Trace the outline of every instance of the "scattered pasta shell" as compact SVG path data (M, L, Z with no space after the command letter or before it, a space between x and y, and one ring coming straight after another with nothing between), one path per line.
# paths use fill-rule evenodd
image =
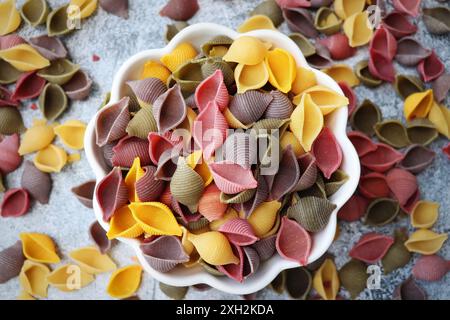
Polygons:
M374 77L369 70L369 61L367 60L362 60L356 64L355 69L356 76L360 79L363 84L370 87L376 87L382 84L382 80L379 79Z
M334 34L338 32L342 24L343 20L339 18L333 10L327 7L320 7L316 14L314 23L317 30L327 35Z
M370 203L368 207L364 218L364 222L369 225L376 226L382 226L387 224L393 221L399 213L400 209L399 203L395 200L390 199L386 198L378 198Z
M171 210L164 204L157 202L149 202L145 203L133 203L129 205L129 207L133 214L134 219L135 219L140 227L147 233L151 235L173 235L180 236L182 235L182 231L177 222Z
M344 265L339 271L339 280L343 287L349 291L351 298L354 299L366 288L367 284L367 280L369 276L366 271L367 267L363 262L356 260L352 259Z
M3 36L16 30L20 26L21 20L19 12L16 8L16 4L15 0L4 0L0 5L0 16L2 16L2 20L0 23L0 36Z
M430 255L434 254L440 250L444 242L447 240L448 236L447 234L439 234L429 230L425 229L419 229L411 234L409 238L405 243L406 248L411 252L419 253L425 255Z
M217 231L210 231L197 235L193 234L189 234L188 238L192 243L198 252L201 258L206 262L214 266L230 264L238 264L239 260L233 253L231 246L225 235Z
M82 270L90 274L98 274L112 271L116 269L116 264L112 261L108 255L102 253L95 247L84 247L75 250L69 253L69 257L74 261L80 266Z
M243 33L255 30L263 29L276 30L276 29L271 19L265 15L253 15L241 24L237 29L238 32Z
M372 101L365 99L361 104L353 113L350 120L351 125L354 129L364 133L368 136L374 135L375 131L374 127L376 123L381 122L382 115L380 110L378 106L373 103Z
M316 49L314 45L304 36L300 33L293 33L289 35L290 39L295 42L295 43L299 48L303 54L305 58L309 57L315 54L316 53ZM298 67L301 68L303 67ZM298 73L297 76L298 78Z
M167 296L172 299L177 300L182 300L186 295L188 291L189 287L176 287L167 285L161 282L160 281L159 286L160 290Z
M284 19L282 13L282 11L278 5L274 0L267 0L262 2L258 5L250 12L250 16L259 15L265 15L269 17L272 21L275 26L279 26L283 21Z
M394 242L393 238L389 236L378 234L374 232L370 232L362 236L349 252L349 256L355 259L371 264L373 264L380 260L385 256L387 252Z
M406 129L400 121L394 120L385 120L385 121L375 124L374 129L377 136L381 141L390 145L396 148L401 148L405 147L410 144Z
M449 8L444 6L429 8L423 8L423 20L428 31L434 34L445 34L450 32L450 27L449 22L450 12Z
M397 76L396 74L394 86L397 93L404 99L406 99L406 98L414 93L416 93L424 91L424 87L422 82L418 77L414 76L398 74Z
M20 11L22 18L29 24L33 27L35 27L46 22L47 16L49 12L49 7L46 0L27 0L22 7Z
M197 52L195 48L190 44L185 42L180 44L170 53L165 55L161 58L161 62L172 72L174 72L182 65L190 60L195 58L197 56Z
M86 124L80 121L76 120L69 120L63 124L58 126L53 129L55 133L67 147L72 148L70 149L80 150L84 148L84 136L86 128Z
M74 6L78 6L79 10L80 10L80 14L79 18L82 19L86 18L90 16L94 13L97 8L98 0L70 0L70 4Z
M419 144L425 146L429 144L438 138L439 134L435 127L433 123L427 119L416 119L407 124L407 132L409 140L414 144Z
M359 79L356 76L353 71L348 65L344 64L336 64L331 67L323 70L322 71L327 74L331 77L337 82L343 82L347 83L350 87L358 86L360 83Z
M39 97L39 107L42 113L46 119L52 121L57 119L66 109L68 105L68 100L66 95L64 91L60 86L56 84L48 83L44 88Z
M382 24L385 28L391 32L397 39L413 34L417 31L417 26L410 21L409 17L405 14L394 10L383 17Z
M73 63L66 59L58 59L52 61L50 65L46 68L38 71L37 75L47 80L48 82L59 85L63 85L70 81L75 74L80 70L80 66Z
M50 285L62 291L67 292L78 290L88 285L94 281L94 276L82 270L79 266L71 264L67 264L57 268L53 271L47 276L47 280Z
M47 35L43 35L35 37L29 39L30 45L36 49L41 55L51 61L58 59L62 59L66 57L68 53L67 50L62 42L59 38L50 37ZM36 1L40 1L42 0L33 0Z
M21 233L20 236L22 243L24 256L28 259L36 262L43 263L59 263L60 259L57 254L55 245L52 239L48 236L44 234L34 233Z
M19 150L19 154L23 155L35 152L43 149L49 145L53 141L55 134L52 125L47 125L47 122L44 120L38 120L34 119L32 127L27 130L22 138L21 144Z
M291 31L301 33L309 38L314 38L318 37L318 32L315 27L313 18L311 12L305 8L300 8L295 6L283 8L283 15L288 26Z
M38 152L33 160L34 164L37 168L43 172L51 173L54 172L60 172L66 164L68 160L67 153L63 149L52 144L43 149Z
M238 88L238 93L244 93L250 90L259 89L263 87L269 80L269 71L266 64L263 62L255 65L248 65L240 64L236 67L235 72L235 78L236 84Z
M439 215L439 207L440 207L439 203L427 201L418 201L414 207L411 213L411 223L413 227L418 228L422 228L426 229L432 227L437 220Z
M33 199L43 204L47 204L49 200L52 187L52 181L50 175L39 170L35 167L33 163L27 160L24 165L24 170L22 175L21 184L22 188L26 189Z
M41 56L41 54L28 44L20 44L8 49L0 50L0 58L8 62L15 68L20 71L32 71L44 68L50 65L50 63L48 60Z
M76 15L76 10L74 7L70 7L70 3L65 5L64 5L53 10L48 14L46 26L47 26L47 32L50 37L59 36L67 34L71 32L75 29L76 24L74 20L69 18L69 14Z
M352 47L357 47L362 46L368 43L372 37L373 33L372 25L370 23L368 17L368 12L366 11L364 12L356 13L352 15L346 19L343 25L343 29L345 34L349 39L349 45Z
M50 273L49 269L46 265L32 261L26 260L23 265L19 278L20 285L23 290L30 295L45 298L47 297L47 293L48 283L47 277Z
M282 49L276 48L276 49L269 51L265 59L266 66L269 72L269 81L272 85L283 93L287 93L291 91L292 85L296 77L296 64L294 59L292 55L288 52Z
M5 194L2 202L0 205L0 216L5 217L19 217L25 215L28 211L30 207L30 197L28 191L24 189L15 188L13 189L9 189Z
M321 267L315 272L313 279L313 287L321 297L325 300L335 300L340 287L340 283L336 267L334 263L331 259L326 259L323 263Z
M112 297L120 299L129 298L127 297L133 296L138 289L141 283L142 267L139 265L131 265L118 269L114 271L110 278L107 289L107 293Z
M362 12L365 6L366 2L365 0L338 0L334 1L334 9L339 17L343 19L346 19L355 14L358 13Z
M428 115L428 120L430 120L434 125L437 131L448 138L450 138L450 110L443 106L436 103L433 103L433 105Z
M360 158L371 152L376 150L378 148L377 147L369 137L361 132L357 131L352 131L347 133L348 138L349 138L356 150Z
M256 38L247 36L243 36L236 39L232 44L229 49L227 53L223 58L224 61L229 62L234 62L245 65L257 65L264 61L267 54L267 48L262 41Z
M411 276L410 276L398 286L394 289L393 296L393 300L426 300L427 298L425 291L417 284Z
M399 168L405 169L414 174L419 173L429 166L433 161L436 155L435 152L423 146L419 145L412 145L404 151L404 157L399 163Z
M395 230L395 241L393 245L389 249L385 255L382 259L382 263L385 274L389 274L396 269L403 267L408 264L411 258L411 254L405 247L404 243L407 238L407 233L405 229Z
M414 266L412 270L412 274L415 278L419 280L430 281L438 281L446 275L449 270L448 265L448 261L441 257L436 255L429 256L421 256L417 261Z
M425 118L429 113L433 105L433 91L430 89L423 92L419 92L409 95L406 99L404 103L404 110L405 118L409 121L415 118Z

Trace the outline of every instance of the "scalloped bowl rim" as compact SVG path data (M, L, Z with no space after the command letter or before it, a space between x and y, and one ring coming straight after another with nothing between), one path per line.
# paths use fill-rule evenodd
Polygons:
M179 44L183 42L189 42L197 46L218 35L225 35L233 39L246 35L256 37L271 42L275 45L289 51L295 58L297 65L313 70L316 76L318 83L326 86L339 93L344 94L337 83L329 76L309 66L297 45L288 37L280 32L269 30L257 30L242 34L220 25L209 23L200 23L189 26L178 33L165 48L143 51L129 58L121 67L114 78L109 105L119 101L125 93L125 82L137 76L141 69L144 62L153 59L158 59L163 55L169 53ZM214 276L208 273L199 266L191 268L178 267L167 273L162 273L152 269L146 261L139 247L139 241L134 239L119 238L119 241L131 246L135 251L139 261L145 270L158 281L174 286L189 286L202 283L222 291L233 294L249 294L260 290L267 286L282 270L298 267L298 263L284 259L276 254L270 259L261 264L257 272L240 283L225 276L221 277ZM326 125L331 128L343 152L344 157L341 168L348 174L349 180L330 199L337 207L331 216L328 225L320 232L313 235L313 245L307 263L312 263L325 253L333 242L337 223L337 212L353 194L356 189L360 175L359 159L355 150L346 134L347 116L347 107L343 107L327 116ZM102 153L95 143L95 123L98 115L98 111L88 125L85 138L85 150L88 161L96 176L97 184L107 173ZM101 211L94 195L94 210L97 220L105 230L109 230L109 224L103 221Z

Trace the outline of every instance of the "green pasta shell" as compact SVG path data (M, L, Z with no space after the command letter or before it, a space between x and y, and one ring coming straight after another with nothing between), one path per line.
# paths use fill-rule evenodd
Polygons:
M395 231L395 241L393 245L389 249L385 255L382 259L382 263L385 275L391 272L408 264L411 258L411 253L407 249L403 243L409 238L405 229L399 229Z
M262 2L257 6L250 12L250 16L259 15L264 15L270 18L275 26L277 27L282 24L284 20L283 16L282 11L278 5L275 0L267 0Z
M52 37L54 36L58 36L70 33L75 29L73 28L69 28L70 24L68 14L69 3L63 6L53 10L48 14L46 23L48 35Z
M419 144L425 146L431 143L437 138L439 134L433 123L427 119L415 119L407 124L407 132L409 140L414 144Z
M352 114L350 121L351 125L354 129L362 132L369 136L372 136L376 133L374 128L375 124L381 122L382 118L381 112L378 106L371 101L366 98L361 104Z
M221 70L224 78L225 85L229 88L234 84L234 72L230 64L224 61L220 58L207 58L201 66L201 69L203 78L206 78L210 76L217 70Z
M207 263L203 260L201 259L199 262L199 263L204 269L206 271L210 274L216 276L222 277L226 275L225 274L219 271L213 266Z
M154 118L152 108L151 106L145 106L140 109L134 116L130 121L127 127L126 131L130 136L134 136L143 139L147 139L149 133L158 131L156 120Z
M396 120L386 120L375 124L374 129L376 134L380 141L384 142L396 148L403 148L411 144L410 143L407 133L406 129L400 121Z
M68 105L67 97L64 91L60 86L56 84L48 83L44 88L41 93L39 97L39 107L43 115L47 120L54 121L64 112Z
M15 83L19 78L21 74L21 72L15 68L3 59L0 59L0 84L8 84Z
M49 11L49 7L46 0L27 0L22 7L20 11L22 17L27 23L33 27L40 25L46 22Z
M315 54L316 53L316 49L315 47L306 37L299 33L294 33L289 35L289 38L295 42L296 44L300 49L305 57L309 57Z
M368 60L363 60L359 62L358 62L355 67L355 73L359 80L365 85L369 87L374 87L378 86L382 84L382 80L377 79L373 77L369 71L368 66Z
M8 106L0 107L0 134L7 135L11 135L15 133L22 133L25 129L22 117L20 111L15 107Z
M412 94L417 92L421 92L424 91L424 86L422 82L418 77L410 75L404 75L400 74L395 77L394 87L398 95L404 99L405 99Z
M67 83L73 77L75 73L79 71L80 66L73 63L66 59L59 59L52 61L50 66L44 69L40 70L37 74L41 77L45 79L49 82L54 84L63 85Z
M195 231L200 230L204 228L209 225L209 221L206 218L202 217L200 219L196 221L192 221L187 224L186 227L189 231Z
M226 36L217 36L204 43L201 48L203 53L205 56L209 56L211 51L213 47L218 46L223 46L229 48L233 42L234 41L230 38Z
M302 198L299 198L295 205L288 208L287 212L287 216L296 220L302 227L311 232L318 232L322 230L328 223L332 212L336 209L336 205L332 203L326 199L315 197L306 197Z
M317 12L315 18L314 24L316 29L324 34L329 35L336 33L339 31L343 22L336 14L333 10L327 7L321 7Z
M285 288L289 296L294 299L302 300L306 300L310 291L312 287L312 277L310 272L304 267L289 269L285 271Z
M367 269L366 265L362 262L358 260L352 259L343 266L338 272L341 285L349 292L352 299L354 299L366 288L367 284L368 275L366 271Z
M175 35L179 33L182 29L183 29L190 25L187 22L183 21L176 21L176 22L172 24L168 24L166 27L165 35L165 39L167 43L171 41Z
M251 199L252 199L256 192L256 189L249 189L241 192L237 194L226 194L222 192L221 191L220 197L220 201L221 203L230 204L238 204L243 203Z
M320 198L327 199L325 183L323 179L322 175L318 174L317 176L317 180L315 182L313 186L305 190L303 190L297 193L299 197L303 198L306 197L315 197Z
M371 202L366 211L364 219L364 223L368 225L375 226L382 226L387 224L393 221L397 216L400 210L399 203L395 200L387 198L380 198Z
M175 71L172 75L174 81L179 84L183 93L189 95L195 92L196 87L200 84L203 79L202 66L207 60L203 58L201 59L195 59L188 62L179 67L179 69Z
M254 124L251 129L256 131L254 132L259 136L264 133L264 129L265 130L269 131L269 133L273 130L279 130L279 138L282 136L288 127L290 123L290 119L281 119L272 118L268 119L263 119L256 122Z
M186 295L188 291L189 287L176 287L167 285L161 282L160 281L159 286L160 290L167 296L172 299L177 300L183 300Z
M109 102L111 97L111 92L107 92L105 95L103 100L99 108L100 109L101 109L106 106Z
M349 177L344 171L339 169L340 170L338 170L332 174L331 178L325 182L325 192L327 197L329 197L336 193L349 179Z
M172 177L170 184L170 189L173 197L179 202L185 205L190 207L197 206L199 200L202 195L204 188L204 184L203 180L200 175L196 172L188 165L183 157L180 157L178 161L178 165L176 170Z
M286 271L282 271L282 272L278 274L270 284L269 287L274 291L279 294L281 294L284 292L286 280Z

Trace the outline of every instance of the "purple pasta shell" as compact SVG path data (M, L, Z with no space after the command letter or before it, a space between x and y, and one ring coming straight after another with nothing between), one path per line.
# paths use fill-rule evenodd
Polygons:
M288 96L277 90L269 92L273 98L273 99L266 109L264 115L265 118L286 119L290 117L293 111L294 106Z
M447 96L450 90L450 74L446 73L444 73L439 77L433 81L432 86L434 96L436 101L439 103L443 102Z
M188 226L189 223L198 221L202 216L200 213L191 213L188 207L178 202L175 198L171 196L171 202L170 206L173 211L179 215L184 223L183 226Z
M181 91L181 87L179 85L175 85L157 98L153 104L153 114L157 123L159 132L164 133L170 130L175 128L183 122L186 117L187 113L187 109L186 104Z
M317 41L315 45L316 49L316 53L306 58L309 64L310 65L315 68L321 69L330 67L333 63L331 59L330 53L327 47L322 44L318 42Z
M265 93L254 90L249 90L242 94L236 94L232 100L229 106L230 111L238 120L244 124L250 124L255 122L261 118L269 105L272 101L274 99L272 95L268 93Z
M270 192L270 196L272 200L279 200L285 195L291 192L297 187L300 176L300 168L298 162L290 144L284 151L279 165L279 169L273 180Z
M143 168L146 173L136 182L135 186L137 195L139 200L143 202L148 202L157 201L163 192L165 188L165 182L161 180L156 179L156 167L152 166L147 166Z
M311 153L306 153L297 159L299 167L301 174L297 184L295 188L296 191L300 191L305 190L313 186L317 179L318 167L317 169L316 161L315 157Z
M113 166L118 166L127 168L131 168L133 162L136 157L139 157L141 162L141 166L146 166L151 164L150 156L148 152L149 148L148 140L141 139L137 137L127 136L119 141L112 149L114 154L112 158L112 162Z
M97 187L95 192L96 198L102 211L104 221L109 221L114 214L116 210L127 204L128 200L128 190L123 178L122 173L120 168L115 167L111 172L100 181Z
M256 192L253 198L247 201L242 204L242 208L247 217L262 203L267 200L267 199L269 195L269 187L264 176L260 174L257 178L257 185Z
M46 35L35 37L29 39L29 42L32 47L36 49L39 53L50 61L63 58L66 58L68 53L64 45L60 39L56 37L50 37Z
M160 79L154 78L147 78L142 80L128 81L127 83L134 93L139 100L146 104L154 104L158 97L167 91L167 87Z
M169 271L176 267L178 264L188 262L190 257L184 252L183 247L180 241L177 237L173 236L161 236L152 241L152 242L141 244L140 248L146 260L151 267L156 270L164 273Z
M275 253L276 249L275 245L276 239L276 235L273 235L266 238L261 239L255 243L251 246L258 254L260 258L261 261L265 261L271 258Z
M92 223L89 229L89 234L91 239L95 244L101 253L103 254L107 253L110 249L112 244L108 237L107 238L106 232L103 228L99 223L98 221L94 221L96 222Z
M436 155L436 153L430 149L425 147L421 145L412 145L407 148L404 152L404 158L399 162L398 167L408 171L414 174L417 174L421 172L430 165L433 161Z
M260 265L260 258L256 250L250 247L243 247L244 254L243 269L243 278L246 279L257 271Z
M418 64L422 60L428 57L432 52L432 51L423 47L417 40L412 37L404 37L398 41L397 48L397 53L395 59L401 64L407 66L414 66Z
M50 174L41 171L37 169L31 161L26 161L24 165L24 169L22 177L21 184L22 188L26 189L31 196L36 200L42 204L48 204L52 186L52 182Z
M0 36L0 50L5 50L16 46L21 44L25 44L26 42L22 37L16 34L9 34L11 35Z
M128 0L99 0L100 6L102 9L110 13L128 20L128 7L129 5Z
M246 246L254 243L259 239L255 235L253 230L251 226L246 219L235 218L235 219L230 220L225 223L220 227L218 231L222 232L227 237L229 241L239 246Z
M44 88L46 83L46 80L40 77L34 72L29 72L21 75L17 81L15 89L11 97L12 100L16 101L20 101L34 98L38 97Z
M67 96L72 100L83 100L87 98L90 94L93 81L89 77L85 71L79 70L71 79L71 80L62 86Z
M86 182L72 188L71 190L72 192L83 205L88 208L93 208L93 198L96 184L96 180L90 180Z
M302 8L283 8L283 15L285 19L290 30L294 32L298 32L310 38L316 38L319 34L317 30L315 29L312 15L309 10Z
M0 251L0 285L15 277L19 275L23 264L25 260L25 258L23 254L22 245L21 241L18 241L13 245Z
M0 173L5 175L14 171L19 167L22 161L22 157L18 153L20 143L18 134L14 134L7 137L6 135L2 140L0 136Z
M418 285L414 280L412 277L410 277L403 282L394 290L393 297L394 300L427 300L427 297L425 291L420 287Z
M199 5L197 0L169 0L167 4L164 6L160 12L160 16L165 16L178 21L186 21L193 17L199 9Z
M130 113L128 107L130 99L127 97L123 97L119 102L106 107L101 110L96 120L96 141L98 146L102 147L109 143L119 139L126 135L126 129L128 124L130 120Z

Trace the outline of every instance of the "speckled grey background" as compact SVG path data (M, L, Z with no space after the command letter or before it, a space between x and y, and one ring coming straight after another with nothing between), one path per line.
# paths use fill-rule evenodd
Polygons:
M171 21L156 14L166 1L162 0L130 0L130 19L124 20L100 10L90 18L82 21L82 28L63 39L74 62L80 64L95 81L95 86L90 98L86 101L73 103L70 108L59 120L78 119L87 122L95 113L103 98L105 92L109 90L115 72L128 57L142 50L164 46L164 26ZM93 212L79 204L70 192L70 188L94 177L83 153L81 161L66 167L61 174L52 174L54 185L50 203L46 205L35 204L30 212L24 217L12 219L0 218L0 249L13 244L18 238L19 232L40 232L48 234L56 240L63 259L62 263L67 262L67 254L73 249L91 244L87 231L89 226L94 220ZM441 152L441 148L448 142L442 138L431 145L438 155L432 166L418 176L423 198L441 203L440 218L433 230L448 233L450 228L450 162ZM245 20L249 11L258 4L261 0L200 0L201 9L190 22L217 22L234 29ZM373 99L381 108L385 118L402 118L402 101L395 93L391 85L385 84L374 90L370 90L361 85L356 90L360 102L364 98ZM348 251L363 233L374 230L358 223L340 223L341 235L329 250L335 254L338 269L348 260ZM101 274L93 283L79 291L70 293L63 293L54 288L49 288L49 299L109 299L105 291L109 274ZM390 299L393 289L410 274L413 260L408 266L387 276L382 276L380 289L370 291L366 289L361 295L361 299ZM450 70L450 36L434 36L427 33L422 22L418 21L419 31L416 36L427 47L434 49L446 64L447 70ZM434 283L420 283L426 290L430 299L450 299L450 278L448 274L442 281ZM158 283L148 275L144 275L138 294L141 299L166 299L165 295L158 289ZM213 289L205 292L200 292L190 289L186 299L239 299L242 297L225 294ZM112 248L111 256L121 266L133 263L133 252L121 243ZM0 299L14 299L19 293L19 279L14 279L0 286ZM22 108L27 127L31 124L32 118L41 116L39 112L30 109L30 103L25 103ZM375 228L377 232L391 234L396 227L404 226L412 230L407 218L392 225L381 228ZM7 177L6 184L11 188L19 186L22 168ZM20 34L27 37L45 33L44 27L33 29L27 26L22 26ZM257 294L259 299L287 299L286 295L277 295L267 289ZM345 62L352 65L367 56L367 47L359 49L357 56ZM447 259L450 259L449 241L439 253ZM449 5L433 0L423 1L426 6ZM65 0L48 0L52 7L63 4ZM397 65L397 70L415 75L416 70L412 68L405 70ZM101 59L97 62L93 62L92 57L96 53ZM288 31L284 24L280 30ZM18 5L22 4L25 0L19 0ZM342 295L347 296L345 291L341 291Z

